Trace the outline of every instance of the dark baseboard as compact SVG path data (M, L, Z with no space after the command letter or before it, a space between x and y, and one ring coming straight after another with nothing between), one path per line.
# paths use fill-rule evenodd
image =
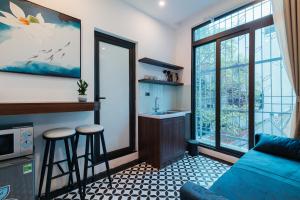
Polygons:
M233 164L233 163L223 160L219 158L217 158L213 156L209 155L199 152L199 155L212 159L225 164L232 166Z
M62 188L52 191L50 195L51 199L52 199L67 193L78 188L77 183L76 183L69 186L65 186ZM112 169L110 169L111 175L115 174L119 172L134 166L141 163L142 161L139 159L138 159L125 164L124 164ZM106 172L104 171L105 172L101 172L93 177L88 177L87 184L89 184L97 181L106 177ZM43 196L39 199L43 200L46 199L43 194ZM38 197L35 198L38 199Z
M199 155L212 159L225 164L232 166L234 163L229 162L213 156L209 155L199 152L198 151ZM188 148L186 148L186 154L188 154Z

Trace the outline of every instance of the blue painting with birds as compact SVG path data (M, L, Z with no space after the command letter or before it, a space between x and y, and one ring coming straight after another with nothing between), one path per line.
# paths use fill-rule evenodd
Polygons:
M10 72L30 74L66 77L75 78L80 78L81 72L81 21L75 18L47 8L24 0L0 0L0 72Z

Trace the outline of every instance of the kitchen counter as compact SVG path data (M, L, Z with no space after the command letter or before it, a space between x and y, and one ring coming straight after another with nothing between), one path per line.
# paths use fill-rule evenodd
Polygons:
M141 160L151 165L155 168L161 169L174 162L180 159L184 156L185 150L185 130L186 116L185 112L164 112L167 114L163 114L162 112L155 115L150 114L145 116L139 116L138 124L139 132L139 155Z
M163 119L179 117L184 116L187 114L191 113L191 111L184 111L170 110L172 111L157 112L149 113L145 113L139 114L140 117L144 117L156 119Z

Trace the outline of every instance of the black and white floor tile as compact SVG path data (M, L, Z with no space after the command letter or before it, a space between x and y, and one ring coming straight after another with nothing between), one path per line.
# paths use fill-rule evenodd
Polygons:
M108 188L108 179L102 179L87 186L87 194L86 199L91 200L128 200L126 199L135 200L162 200L166 199L171 200L179 199L179 189L185 182L190 181L199 184L204 187L208 188L224 173L229 169L228 165L219 162L202 156L193 157L186 155L183 159L163 169L158 170L145 163L140 164L113 175L113 185L112 189ZM57 200L79 200L79 196L75 190L56 199Z

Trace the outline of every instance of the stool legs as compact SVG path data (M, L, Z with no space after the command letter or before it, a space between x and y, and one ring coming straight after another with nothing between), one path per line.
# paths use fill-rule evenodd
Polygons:
M104 137L103 132L104 131L100 132L101 141L103 150L104 159L106 167L106 171L108 179L109 179L109 184L111 188L112 186L112 182L110 174L110 169L108 161L106 147Z
M86 188L87 182L88 176L87 178L88 172L88 168L92 167L92 181L94 178L95 174L94 167L104 162L106 167L106 172L109 182L109 187L112 187L112 180L110 174L110 170L107 156L107 152L103 133L104 132L103 127L99 132L83 133L77 130L76 144L77 142L78 144L78 135L82 135L86 137L86 141L84 159L84 167L82 185L83 190L83 194L84 198L86 194ZM102 161L102 156L100 153L101 144L102 145L103 155L103 159ZM91 154L91 158L89 158L89 154ZM89 167L89 162L91 162L91 164Z
M90 140L91 146L91 157L92 163L95 163L95 159L94 144L94 138L92 135L90 139L91 141ZM94 168L95 168L93 164L92 167L92 180L94 181L95 172Z
M72 165L70 153L68 142L68 139L64 139L65 148L67 160L68 167L69 173L69 181L68 185L70 186L70 184L73 184L73 178L72 169Z
M90 136L86 136L86 143L85 152L84 167L84 171L83 186L83 195L85 198L86 193L87 177L88 166L89 154L89 148L90 140Z
M53 169L53 163L54 159L55 147L56 141L54 140L50 142L50 151L49 160L47 176L46 185L46 194L45 192L46 199L50 199L51 182L52 175Z
M46 187L45 190L45 199L50 200L51 182L53 178L52 176L53 170L54 165L57 164L60 169L60 165L56 163L54 163L54 158L56 142L58 140L46 140L46 144L42 166L41 175L39 186L38 197L41 198L41 195L44 179L46 172L46 167L47 169ZM66 138L62 139L64 140L66 155L67 159L66 159L68 166L69 172L67 173L69 176L69 185L70 187L70 183L74 184L73 177L73 167L71 166L75 166L75 168L76 178L79 190L80 198L81 200L83 199L80 175L77 157L75 141L74 136L72 137ZM69 142L68 139L70 138L71 143L72 155L71 157L71 155L69 146Z
M75 165L76 181L77 179L78 188L80 196L80 199L84 199L84 197L82 191L81 182L79 168L77 155L76 146L75 142L74 137L71 137L71 146L73 155L72 158L72 163L76 164Z
M46 146L44 152L44 156L42 165L41 174L39 186L38 196L39 198L41 197L42 187L44 180L46 168L48 157L50 145L50 141L47 140L46 142Z
M75 147L77 150L78 147L79 139L79 135L80 134L76 133L75 140Z

